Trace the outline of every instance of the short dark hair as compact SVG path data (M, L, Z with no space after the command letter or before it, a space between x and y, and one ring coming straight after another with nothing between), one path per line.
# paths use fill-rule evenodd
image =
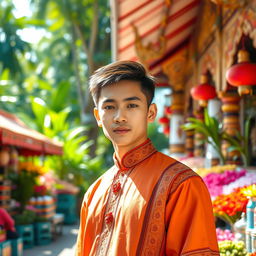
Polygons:
M96 70L90 78L89 85L90 91L94 101L95 105L97 106L102 88L109 85L116 83L123 80L128 80L140 82L142 92L143 92L147 99L148 106L151 104L154 97L155 87L155 80L153 76L149 75L143 65L137 62L131 61L118 61L102 67Z

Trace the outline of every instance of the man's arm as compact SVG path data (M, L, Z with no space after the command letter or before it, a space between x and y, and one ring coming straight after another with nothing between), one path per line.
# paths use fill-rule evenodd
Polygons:
M170 195L166 210L167 235L166 240L166 255L171 256L186 256L190 255L197 256L205 255L214 256L219 255L216 235L216 231L211 201L208 190L200 177L191 177L186 180Z
M86 203L83 201L81 208L80 217L80 224L79 231L77 239L76 250L76 256L80 256L84 255L84 251L83 250L84 246L85 226L85 222L87 218L87 210Z

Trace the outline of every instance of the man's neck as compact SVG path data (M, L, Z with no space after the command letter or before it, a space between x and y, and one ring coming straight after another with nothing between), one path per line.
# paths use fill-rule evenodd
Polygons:
M123 157L129 150L124 148L121 148L117 146L113 145L115 153L115 155L118 161L121 162L121 161Z

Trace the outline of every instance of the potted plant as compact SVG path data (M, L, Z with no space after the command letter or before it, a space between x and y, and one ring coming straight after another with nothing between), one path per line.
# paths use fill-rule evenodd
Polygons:
M204 135L204 139L207 143L211 144L216 151L220 159L220 164L224 164L224 156L221 149L221 144L225 133L222 128L222 124L215 118L209 116L207 109L205 109L204 114L204 121L191 117L187 119L188 123L185 124L181 127L185 130L195 130L203 134Z

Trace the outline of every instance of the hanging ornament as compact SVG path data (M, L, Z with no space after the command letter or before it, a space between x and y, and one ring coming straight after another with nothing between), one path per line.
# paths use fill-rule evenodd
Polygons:
M208 100L215 98L217 96L216 92L215 87L209 84L208 82L208 78L206 75L202 75L200 81L201 83L198 85L192 88L191 91L192 98L195 100L199 100L199 105L206 108Z
M230 85L238 87L238 91L239 95L252 94L253 91L252 86L256 86L256 63L254 63L250 62L249 52L243 49L238 51L238 63L232 66L227 70L226 75L226 79Z

